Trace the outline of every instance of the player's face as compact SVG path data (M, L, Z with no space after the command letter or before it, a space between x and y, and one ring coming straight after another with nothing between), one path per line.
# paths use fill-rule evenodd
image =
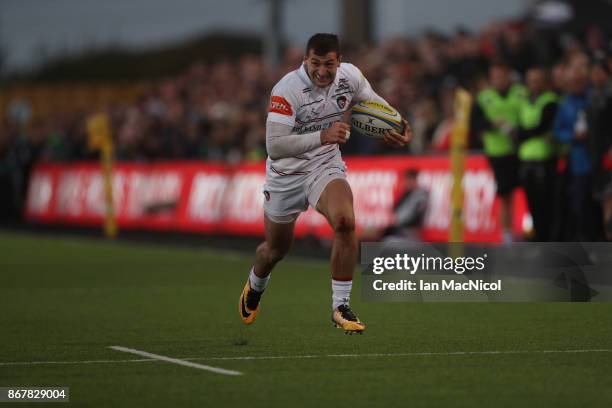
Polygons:
M316 86L325 88L333 82L338 68L340 64L340 56L334 51L330 52L325 55L317 55L312 48L304 58L304 62L306 66L309 77Z

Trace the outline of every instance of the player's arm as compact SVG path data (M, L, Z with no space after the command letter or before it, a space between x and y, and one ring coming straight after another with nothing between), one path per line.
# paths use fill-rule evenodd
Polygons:
M345 143L349 135L350 126L344 123L336 122L330 128L320 131L302 134L295 134L293 130L296 122L296 109L299 104L299 100L294 93L286 89L275 87L272 92L266 125L266 149L270 158L274 160L291 157L310 151L322 145L338 143Z
M375 101L389 106L389 103L375 92L368 81L358 68L353 66L357 72L358 80L357 88L353 100L355 102L359 102L369 100ZM394 130L385 132L383 136L383 141L388 145L392 147L399 148L405 147L409 143L412 138L412 131L408 122L404 119L402 119L404 130L401 134Z
M350 128L348 124L340 122L335 122L330 128L320 131L303 134L292 134L293 126L275 122L268 120L266 124L266 147L269 157L274 160L295 156L310 151L322 145L338 143L344 144L348 139Z

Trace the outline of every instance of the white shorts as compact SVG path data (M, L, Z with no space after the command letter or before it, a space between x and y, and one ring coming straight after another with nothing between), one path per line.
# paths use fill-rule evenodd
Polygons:
M333 167L326 167L310 174L302 181L293 185L288 185L285 189L272 191L265 184L263 192L265 197L264 204L264 211L266 216L273 222L283 224L290 223L296 220L301 212L307 211L309 205L316 209L316 206L322 193L327 185L333 180L338 179L342 179L346 180L346 173L344 165L340 166L334 163Z

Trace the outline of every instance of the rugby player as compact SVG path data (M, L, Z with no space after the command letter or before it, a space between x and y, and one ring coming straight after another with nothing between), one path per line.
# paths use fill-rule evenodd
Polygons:
M366 328L349 307L353 271L356 265L358 248L355 227L352 191L346 179L346 168L340 153L339 145L348 142L350 127L342 118L352 105L361 101L372 100L387 104L385 100L376 94L358 68L348 63L342 63L338 37L333 34L315 34L308 41L302 66L284 76L272 89L266 127L266 143L267 153L264 212L265 241L256 248L255 260L239 300L239 315L245 324L251 324L258 315L261 297L267 285L273 267L287 254L292 242L295 222L301 212L307 211L309 204L326 218L334 232L331 255L332 322L347 333L360 333ZM405 147L413 135L407 122L403 121L405 132L388 131L384 135L383 142L391 147L400 148Z

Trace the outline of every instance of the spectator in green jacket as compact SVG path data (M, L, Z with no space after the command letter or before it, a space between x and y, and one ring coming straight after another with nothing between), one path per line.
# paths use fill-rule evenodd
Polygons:
M521 102L526 96L526 90L524 86L512 83L512 73L510 67L502 62L496 62L489 68L489 86L478 94L472 111L471 128L474 133L482 138L484 150L494 174L497 187L497 194L502 200L502 224L504 231L504 241L512 241L511 224L512 193L518 185L518 164L514 142L512 137L519 123L519 109Z
M555 154L552 137L552 130L558 103L558 96L550 90L549 72L544 67L532 67L527 70L526 77L526 83L528 90L528 98L523 99L519 106L519 119L517 137L520 144L518 150L520 182L525 191L535 233L533 237L535 241L549 241L552 226L553 202L551 198L554 192L555 160Z

